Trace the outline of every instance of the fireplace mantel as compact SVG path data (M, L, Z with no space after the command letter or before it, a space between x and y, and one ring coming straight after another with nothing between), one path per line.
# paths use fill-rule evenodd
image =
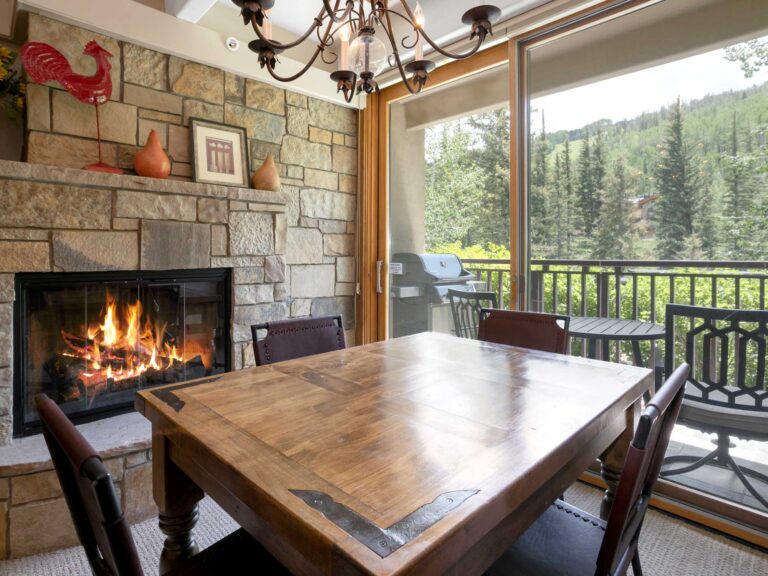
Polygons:
M290 201L290 195L284 192L273 192L227 186L168 179L162 180L127 174L111 174L38 164L0 160L0 178L14 180L34 181L39 183L62 184L84 187L142 191L150 191L159 193L188 195L286 206Z

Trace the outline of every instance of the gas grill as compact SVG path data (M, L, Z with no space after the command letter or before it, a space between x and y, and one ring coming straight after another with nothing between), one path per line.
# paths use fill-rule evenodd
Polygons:
M398 253L392 257L390 268L393 311L393 336L398 337L428 331L450 332L453 326L447 293L449 289L469 291L474 289L470 281L475 280L475 276L464 268L458 256L451 254L432 254Z

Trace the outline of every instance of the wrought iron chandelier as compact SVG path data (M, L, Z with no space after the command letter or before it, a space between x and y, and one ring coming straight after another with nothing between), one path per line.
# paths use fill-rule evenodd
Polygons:
M375 79L387 66L398 69L404 83L412 94L418 94L427 82L429 73L436 64L423 56L422 39L440 55L456 60L468 58L477 52L488 35L492 34L492 24L500 17L501 9L490 5L482 5L471 9L463 15L462 22L471 26L470 41L475 40L475 44L466 52L457 54L446 51L434 42L424 29L424 14L418 2L412 11L406 0L401 0L402 11L390 9L387 0L322 0L323 6L306 32L294 41L284 44L273 40L270 14L276 0L231 0L240 8L245 26L251 23L257 38L249 43L249 48L258 54L260 67L265 68L272 77L281 82L294 81L308 71L319 57L327 64L337 64L337 70L330 75L347 102L360 92L371 93L379 89ZM281 76L276 71L279 54L308 40L314 34L319 42L311 58L300 71L290 76ZM398 41L392 25L393 19L403 19L413 31L413 37L406 36ZM404 66L397 45L406 50L415 49L415 59ZM381 31L390 45L389 53L386 44L375 35Z

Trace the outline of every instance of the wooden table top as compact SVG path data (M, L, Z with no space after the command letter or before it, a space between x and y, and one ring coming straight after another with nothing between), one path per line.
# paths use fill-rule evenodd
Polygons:
M569 330L569 335L573 337L581 337L594 339L615 340L653 340L665 338L665 327L658 324L638 320L595 317L574 317L570 319Z
M567 463L589 448L586 463L605 450L621 430L606 439L600 436L631 407L652 383L651 370L462 339L432 332L139 392L136 406L170 442L170 457L181 469L193 469L260 516L270 528L262 533L280 538L292 555L297 551L308 561L301 572L359 574L436 574L451 565L527 501L535 498ZM543 500L535 504L539 514L550 503Z

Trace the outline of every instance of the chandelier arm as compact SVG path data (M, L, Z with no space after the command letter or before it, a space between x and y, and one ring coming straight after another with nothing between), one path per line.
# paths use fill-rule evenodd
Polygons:
M267 69L271 76L275 79L282 82L291 82L297 79L305 74L312 66L323 49L321 46L318 46L315 51L312 57L307 63L300 71L293 75L288 77L283 77L276 74L272 66L267 66Z
M262 33L257 23L255 14L251 16L251 20L252 26L258 38L268 46L273 49L285 50L290 49L299 45L306 41L309 36L322 25L322 20L324 16L324 10L321 10L311 26L303 35L293 42L286 44L282 44L266 38Z
M403 16L386 8L384 8L384 13L386 20L386 25L382 26L393 48L393 55L395 59L396 66L403 81L406 87L413 96L421 92L422 86L417 82L415 82L416 88L413 88L405 73L397 48L396 40L392 31L390 12L394 13L402 17Z
M335 8L332 9L330 5L330 0L323 0L323 1L327 15L329 16L334 23L340 23L348 17L354 7L354 0L347 0L345 9L343 15L340 17L335 16L337 11L338 13L340 0L336 0Z
M397 66L396 67L402 79L403 83L411 94L414 95L418 94L421 92L423 85L417 82L412 82L417 88L412 88L412 83L406 76L404 69L398 55L395 55L395 58Z
M423 29L421 31L421 35L434 50L444 56L456 60L460 60L468 58L478 52L485 39L485 35L478 34L476 45L467 52L462 54L457 54L449 52L443 49L431 39Z

